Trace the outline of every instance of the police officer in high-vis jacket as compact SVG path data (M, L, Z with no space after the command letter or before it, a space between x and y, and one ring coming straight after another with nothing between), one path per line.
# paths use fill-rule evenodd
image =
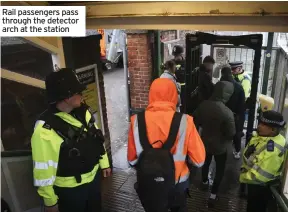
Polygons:
M244 89L246 101L249 96L250 98L251 88L251 79L249 75L243 70L243 62L241 61L237 61L235 62L230 62L229 64L231 67L232 72L235 80L242 85L243 89Z
M285 125L283 117L280 113L271 110L263 112L259 118L259 124L257 130L257 135L254 135L246 147L243 154L243 163L241 167L240 182L243 183L248 184L248 197L247 212L265 212L266 210L267 204L272 197L272 195L268 186L272 182L277 181L277 180L281 174L286 150L287 150L287 144L284 137L280 133L281 130Z
M79 81L76 75L71 69L66 68L50 74L46 79L46 91L50 106L39 118L35 125L35 127L31 142L32 144L32 154L34 166L34 185L38 187L38 193L43 199L46 212L80 212L101 211L100 174L103 173L105 178L111 175L111 171L107 155L104 146L104 138L101 131L98 128L88 106L82 103L82 98L81 93L85 88Z

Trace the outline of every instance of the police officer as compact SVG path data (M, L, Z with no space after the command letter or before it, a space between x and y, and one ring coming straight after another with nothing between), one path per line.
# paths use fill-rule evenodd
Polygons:
M183 56L184 50L184 48L183 47L179 45L176 45L173 47L172 54L174 57L174 59L173 59L176 65L176 70L175 74L177 79L177 81L181 86L181 101L182 103L185 102L185 84L186 86L185 77L185 60ZM182 104L179 111L183 112L184 109Z
M81 93L86 88L79 81L73 70L67 68L51 73L46 79L46 91L50 106L40 117L36 123L31 142L32 144L32 154L34 165L34 185L38 187L38 193L43 199L46 212L76 212L83 211L88 212L97 211L101 211L100 174L102 169L105 178L111 175L111 171L108 159L107 154L103 145L104 139L101 130L98 129L92 114L89 110L88 106L82 103L82 98Z
M283 117L280 113L271 110L263 112L259 118L259 124L257 130L257 134L250 141L244 151L242 168L241 166L240 182L248 184L248 197L247 212L262 212L266 211L267 204L272 196L268 186L268 184L276 180L281 175L282 167L284 160L285 152L287 149L287 145L284 137L280 133L281 130L285 125Z
M241 84L244 90L245 94L245 95L246 101L249 96L250 98L251 86L251 79L249 75L243 70L243 63L242 61L238 61L236 62L230 62L229 64L231 67L232 72L235 79L235 80Z

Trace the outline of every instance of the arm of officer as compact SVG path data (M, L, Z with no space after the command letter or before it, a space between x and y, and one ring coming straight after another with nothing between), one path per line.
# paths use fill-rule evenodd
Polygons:
M249 80L248 79L244 79L242 83L242 86L244 90L246 100L250 95L251 89L251 84Z
M57 204L58 198L54 191L53 187L56 177L60 148L61 142L57 138L53 138L54 134L52 133L51 129L47 129L43 128L43 123L36 124L36 126L31 140L32 150L32 155L34 166L33 168L34 184L38 189L38 194L43 198L45 206L52 206Z
M105 154L100 157L102 157L99 161L100 168L102 169L106 169L110 168L110 166L108 156L104 143L103 142L103 147L105 150ZM96 129L99 129L96 123L95 124Z
M128 147L127 156L129 164L132 166L136 165L138 159L137 156L136 148L135 144L133 131L135 116L133 116L132 118L131 116L130 128L129 126L128 143Z
M187 115L187 125L186 138L187 148L188 162L191 162L194 166L198 167L202 167L205 161L206 154L205 149L205 148L202 141L194 124L193 119L193 118Z
M242 176L243 181L247 183L256 183L254 182L262 183L266 183L270 181L275 179L278 175L280 175L281 170L280 169L283 163L284 159L284 155L279 155L281 152L275 145L274 148L270 149L268 152L267 148L264 153L255 157L254 161L258 161L253 165L253 167L241 174Z

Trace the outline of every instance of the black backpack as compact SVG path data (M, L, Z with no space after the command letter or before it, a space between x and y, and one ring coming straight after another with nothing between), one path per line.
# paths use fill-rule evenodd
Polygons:
M175 187L175 167L174 163L173 156L170 151L174 145L178 132L182 116L182 114L176 112L174 115L171 123L169 135L167 140L164 144L160 140L153 143L161 142L163 144L162 148L153 148L151 144L149 143L147 135L145 117L145 112L142 112L137 115L138 121L138 126L140 142L143 149L143 151L140 155L136 166L137 174L137 187L136 189L140 199L145 211L168 211L169 205L169 200L173 195Z

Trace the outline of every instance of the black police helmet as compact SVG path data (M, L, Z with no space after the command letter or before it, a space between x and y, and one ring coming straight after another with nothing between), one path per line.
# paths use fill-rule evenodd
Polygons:
M68 68L63 68L56 72L53 72L47 76L45 81L47 97L50 104L56 103L63 100L67 98L69 98L76 94L80 93L86 89L86 87L80 83L79 79L78 78L73 70Z
M282 114L281 114L278 112L271 110L270 110L262 113L259 118L259 122L271 127L279 128L283 128L285 125L286 124L283 118Z
M179 45L175 45L173 48L172 55L175 56L179 55L184 53L184 48L183 47Z

